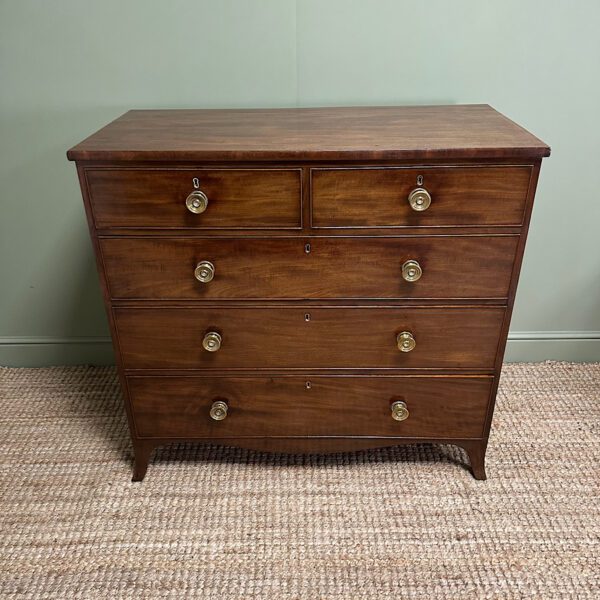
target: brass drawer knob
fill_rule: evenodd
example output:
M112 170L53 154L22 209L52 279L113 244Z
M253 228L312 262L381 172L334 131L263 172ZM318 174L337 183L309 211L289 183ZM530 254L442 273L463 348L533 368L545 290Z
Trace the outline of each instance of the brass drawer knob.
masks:
M392 418L398 421L406 420L409 416L409 412L406 403L403 401L395 401L391 406Z
M213 280L215 273L215 268L213 264L209 261L202 261L197 264L194 273L194 275L197 280L203 283L207 283Z
M224 420L227 416L228 406L226 402L221 400L213 402L210 411L210 417L215 420L218 421Z
M427 210L431 204L432 198L429 192L425 188L418 187L411 191L408 197L408 201L412 209L419 212Z
M412 333L407 331L403 331L397 335L397 343L398 349L402 352L409 352L413 350L416 346L416 341Z
M195 214L199 214L204 212L208 206L208 198L205 193L199 190L196 190L190 193L186 199L186 206L189 211Z
M415 260L407 260L402 266L402 276L405 281L410 282L414 282L420 279L423 273L422 269L419 263Z
M202 344L204 349L210 352L215 352L219 350L222 342L222 338L220 334L216 332L212 331L205 334Z

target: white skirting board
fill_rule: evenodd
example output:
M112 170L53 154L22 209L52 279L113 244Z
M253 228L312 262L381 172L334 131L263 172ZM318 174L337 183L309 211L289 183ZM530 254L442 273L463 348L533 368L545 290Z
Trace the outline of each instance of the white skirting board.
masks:
M109 365L115 363L110 337L0 337L0 366L25 367L89 364L94 365ZM600 331L582 332L549 331L545 332L510 332L505 357L505 362L540 362L546 360L558 360L574 362L600 362Z

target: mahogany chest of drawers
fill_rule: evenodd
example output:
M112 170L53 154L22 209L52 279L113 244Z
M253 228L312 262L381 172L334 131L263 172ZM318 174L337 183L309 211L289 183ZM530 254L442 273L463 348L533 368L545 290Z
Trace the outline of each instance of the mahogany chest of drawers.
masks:
M244 110L156 110L130 111L67 152L75 160L105 299L135 455L134 480L143 479L153 448L176 441L193 440L279 452L336 452L415 442L452 443L466 449L475 478L485 479L484 459L506 340L541 160L550 153L548 146L485 104L465 106Z

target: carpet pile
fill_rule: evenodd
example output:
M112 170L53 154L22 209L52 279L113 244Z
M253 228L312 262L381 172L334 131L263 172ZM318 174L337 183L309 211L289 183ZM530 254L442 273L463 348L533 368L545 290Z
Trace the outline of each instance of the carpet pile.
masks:
M78 598L329 599L425 599L600 598L600 364L547 363L507 365L504 370L487 457L487 482L475 481L467 470L464 451L451 446L422 445L326 456L270 455L226 447L182 445L157 450L144 483L131 483L131 449L114 368L88 367L0 370L0 598Z

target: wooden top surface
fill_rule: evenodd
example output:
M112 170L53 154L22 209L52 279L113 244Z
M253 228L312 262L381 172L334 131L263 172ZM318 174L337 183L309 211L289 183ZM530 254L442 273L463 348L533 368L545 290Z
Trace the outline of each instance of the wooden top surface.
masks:
M290 161L341 160L402 160L482 158L538 158L551 154L546 144L486 104L442 106L260 109L131 110L68 151L69 160L86 161Z

